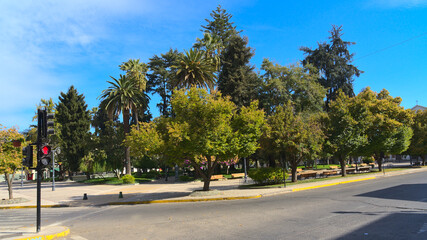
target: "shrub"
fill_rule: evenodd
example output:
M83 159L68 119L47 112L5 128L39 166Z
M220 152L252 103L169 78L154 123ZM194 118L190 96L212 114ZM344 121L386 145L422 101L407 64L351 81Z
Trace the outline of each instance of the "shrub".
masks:
M125 175L121 178L124 184L130 184L135 183L135 178L131 175Z
M283 169L281 168L273 168L267 167L269 168L264 168L250 169L248 174L250 178L254 180L257 184L277 184L283 182ZM288 178L288 174L286 172L285 174L285 178Z
M362 162L366 164L374 163L375 161L373 157L371 156L369 157L363 157Z
M161 178L161 173L156 171L152 171L148 172L141 175L147 178L153 179L157 179Z
M193 181L194 179L194 177L193 177L182 175L183 176L179 176L179 180L184 182Z

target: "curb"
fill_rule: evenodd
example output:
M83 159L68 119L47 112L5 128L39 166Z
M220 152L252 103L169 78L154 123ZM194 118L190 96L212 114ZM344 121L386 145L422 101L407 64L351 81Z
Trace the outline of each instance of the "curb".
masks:
M100 206L113 205L130 205L145 204L166 203L171 203L192 202L203 202L212 201L231 200L235 200L250 199L261 198L262 196L260 193L259 195L242 197L228 197L210 198L190 199L186 199L166 200L159 200L143 201L123 202L112 202L100 205Z
M36 204L31 206L8 206L0 207L0 210L5 209L22 209L33 208L37 208ZM41 205L41 208L56 208L69 207L69 205L61 204L55 204L53 205Z
M337 185L350 183L354 182L358 182L363 181L375 179L377 177L368 177L370 178L366 178L351 180L340 182L333 183L321 185L308 187L300 188L296 188L292 189L292 192L308 190L313 189L327 187Z
M39 235L35 235L21 238L13 238L13 240L36 240L34 239L41 240L49 240L58 238L63 237L64 237L70 234L70 229L67 227L63 227L66 229L63 231L58 233L50 234L42 235L44 234Z

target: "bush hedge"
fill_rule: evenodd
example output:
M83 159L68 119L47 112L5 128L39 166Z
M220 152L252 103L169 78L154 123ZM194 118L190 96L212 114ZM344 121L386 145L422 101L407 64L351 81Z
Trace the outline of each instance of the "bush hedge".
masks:
M131 175L125 175L120 179L122 180L124 184L131 184L135 183L135 178Z
M277 168L265 167L267 168L262 168L250 169L248 173L249 177L255 181L255 183L262 185L271 184L277 184L283 182L283 169L281 168ZM285 178L288 178L289 174L285 173Z

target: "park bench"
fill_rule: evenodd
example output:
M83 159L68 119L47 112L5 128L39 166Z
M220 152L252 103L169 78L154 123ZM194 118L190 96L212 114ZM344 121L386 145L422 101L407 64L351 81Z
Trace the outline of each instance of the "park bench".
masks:
M347 168L346 171L346 173L355 173L356 169L354 168Z
M338 169L340 168L337 166L329 166L329 169L333 170Z
M225 179L223 175L212 175L211 177L211 181L214 180L221 180Z
M233 179L236 178L242 178L246 175L243 173L235 173L231 174L231 175Z
M370 166L362 166L358 168L359 172L370 172L371 168Z
M317 174L317 172L311 171L305 171L307 172L302 172L297 175L301 178L299 179L305 178L303 179L309 178L311 177L316 178Z
M336 170L326 170L324 171L323 171L321 175L325 177L328 177L329 176L338 174L338 171Z
M298 173L303 172L303 169L301 168L297 168L296 171Z

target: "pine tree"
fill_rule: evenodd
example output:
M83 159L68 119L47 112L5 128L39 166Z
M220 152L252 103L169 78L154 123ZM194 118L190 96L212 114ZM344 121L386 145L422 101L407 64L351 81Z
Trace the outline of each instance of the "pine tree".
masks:
M261 85L261 80L254 71L254 66L249 65L250 60L254 55L253 49L247 46L249 40L245 37L242 37L238 35L234 35L225 49L222 58L222 67L219 74L218 85L218 90L224 94L230 96L232 101L239 107L248 106L252 100L257 99Z
M211 16L213 20L205 19L207 23L206 26L202 26L202 31L209 33L215 38L218 37L220 38L223 46L227 46L229 41L231 37L241 32L242 31L237 31L235 25L234 27L234 22L230 22L232 15L226 12L226 10L221 8L221 5L218 5L217 9L211 12L210 16Z
M330 32L331 36L329 37L330 41L329 43L324 42L322 43L318 43L318 48L313 50L307 47L302 47L299 49L307 55L303 62L304 66L307 64L312 64L317 69L320 74L319 83L328 90L326 97L326 105L325 105L327 112L329 109L329 103L334 100L335 100L338 95L338 90L341 89L345 95L352 97L354 96L353 86L354 76L358 77L364 72L360 70L355 66L351 64L354 54L350 54L348 47L356 43L342 40L342 26L336 26L334 24Z
M88 151L86 144L86 141L89 136L90 124L90 116L83 95L78 93L74 86L71 86L66 94L61 92L56 109L56 119L59 126L59 130L61 154L64 160L64 164L66 169L71 172L75 172L79 170L80 161L85 156Z

